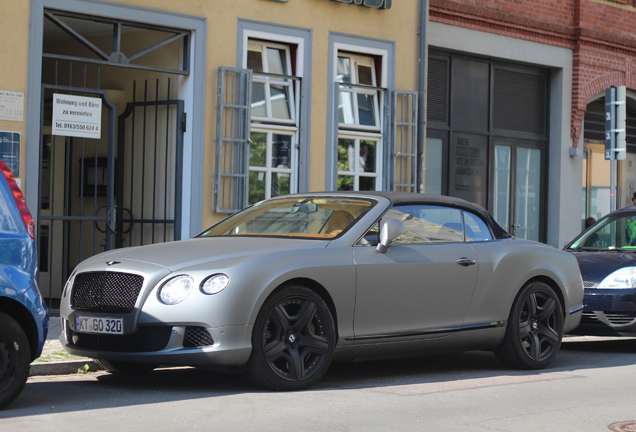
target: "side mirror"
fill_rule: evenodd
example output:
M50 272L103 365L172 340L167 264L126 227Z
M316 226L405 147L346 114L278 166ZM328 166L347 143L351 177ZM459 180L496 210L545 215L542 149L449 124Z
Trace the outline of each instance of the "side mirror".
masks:
M380 241L377 247L378 252L382 253L386 253L388 249L390 244L403 233L404 229L403 224L399 220L395 219L391 219L384 223L381 229L380 236Z

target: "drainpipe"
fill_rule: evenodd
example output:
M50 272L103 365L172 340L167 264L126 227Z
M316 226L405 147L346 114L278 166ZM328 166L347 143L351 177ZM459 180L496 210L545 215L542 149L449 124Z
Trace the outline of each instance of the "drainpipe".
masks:
M418 112L417 145L417 170L416 191L422 193L423 175L422 165L424 146L426 135L426 125L427 79L427 65L428 55L427 32L429 12L429 7L428 0L421 0L420 5L420 43L419 66Z

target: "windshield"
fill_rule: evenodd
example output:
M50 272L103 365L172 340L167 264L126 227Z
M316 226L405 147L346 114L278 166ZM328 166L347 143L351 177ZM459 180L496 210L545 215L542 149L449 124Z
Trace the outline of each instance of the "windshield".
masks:
M624 213L608 217L601 220L577 238L569 247L569 249L576 250L605 250L609 251L620 250L636 250L636 214L630 213Z
M334 197L313 197L302 196L277 198L260 202L229 217L202 233L198 237L228 236L233 235L270 237L274 236L297 237L321 239L332 239L348 229L369 209L374 205L374 201L365 199Z

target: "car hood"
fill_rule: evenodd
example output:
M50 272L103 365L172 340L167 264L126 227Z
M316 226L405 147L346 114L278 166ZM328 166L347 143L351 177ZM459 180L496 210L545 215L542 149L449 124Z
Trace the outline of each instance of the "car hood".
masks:
M185 268L220 260L237 260L256 255L267 254L311 248L325 248L330 242L325 241L271 238L237 237L226 237L194 238L186 240L113 250L99 254L84 261L83 264L94 266L100 263L104 265L108 262L117 261L123 264L130 264L134 261L148 263L167 268L174 272Z
M574 253L578 261L583 280L591 282L601 282L606 276L623 267L636 266L636 252L616 252L607 251L603 252L578 252Z

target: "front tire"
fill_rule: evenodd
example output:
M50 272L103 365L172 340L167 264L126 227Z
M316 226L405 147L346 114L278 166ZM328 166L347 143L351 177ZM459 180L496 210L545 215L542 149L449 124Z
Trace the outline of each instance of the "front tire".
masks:
M245 377L255 385L275 390L291 391L304 389L314 384L324 375L330 364L334 353L336 334L334 320L329 308L323 299L313 291L300 285L291 285L276 293L265 302L258 315L254 327L252 338L252 352L245 369Z
M498 359L508 367L519 369L542 369L549 365L555 358L560 348L563 335L563 312L559 299L552 288L544 282L535 281L524 286L517 296L511 310L503 343L495 352Z
M31 352L27 336L21 326L10 316L0 312L0 410L13 402L19 395L23 389L29 374L31 358Z

